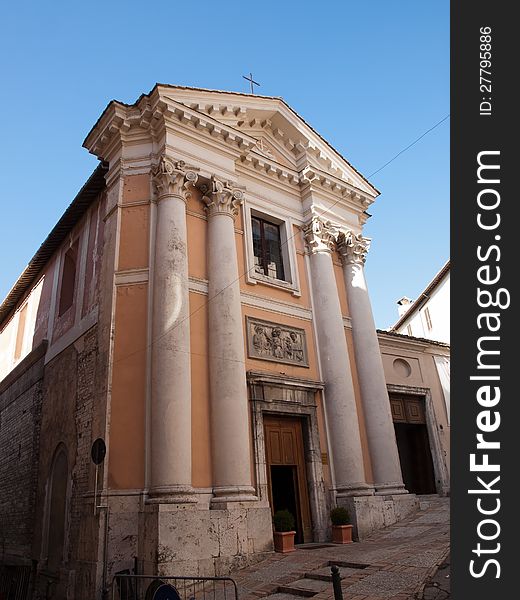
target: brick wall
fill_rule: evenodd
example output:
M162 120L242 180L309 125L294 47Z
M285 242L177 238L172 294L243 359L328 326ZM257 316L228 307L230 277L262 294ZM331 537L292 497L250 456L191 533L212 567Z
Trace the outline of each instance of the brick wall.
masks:
M43 361L47 345L45 341L26 357L0 384L0 562L5 564L30 563L32 539L35 522L36 485L38 473L39 442L42 402Z

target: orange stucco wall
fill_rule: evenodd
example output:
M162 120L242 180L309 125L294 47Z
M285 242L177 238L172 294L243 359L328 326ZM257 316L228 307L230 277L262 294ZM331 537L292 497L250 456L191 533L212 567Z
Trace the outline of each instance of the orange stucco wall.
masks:
M207 279L206 247L207 243L207 224L206 220L198 216L187 214L187 223L188 245L189 249L188 262L189 275L198 279Z
M211 487L212 483L211 456L209 382L208 344L207 296L195 293L190 293L190 311L193 315L190 324L191 361L192 401L192 482L195 487Z
M144 486L145 427L145 404L147 299L148 287L146 283L132 285L118 286L116 291L115 330L110 421L109 472L109 487L117 489L136 489Z
M134 175L126 176L123 183L122 204L126 204L150 199L150 178L148 174L140 174Z
M149 205L140 205L121 208L121 224L119 253L118 270L146 268L148 265L149 241Z
M343 269L339 258L336 253L333 253L333 257L334 271L336 279L336 282L341 309L343 316L350 317L350 313L348 305Z

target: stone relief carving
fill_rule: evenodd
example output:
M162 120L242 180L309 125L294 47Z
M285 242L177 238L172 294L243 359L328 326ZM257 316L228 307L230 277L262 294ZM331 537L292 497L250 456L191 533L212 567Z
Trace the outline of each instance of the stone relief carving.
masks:
M256 145L256 151L265 156L269 158L277 160L276 159L276 158L267 142L262 138L261 138L257 140Z
M248 357L308 367L308 363L305 330L252 318L246 316L246 324L248 347Z

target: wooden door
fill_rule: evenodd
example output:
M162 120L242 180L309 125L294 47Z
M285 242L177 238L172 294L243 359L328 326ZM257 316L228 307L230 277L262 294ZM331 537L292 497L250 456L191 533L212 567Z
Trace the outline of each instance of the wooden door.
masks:
M416 396L392 395L390 399L403 480L407 489L411 492L417 494L431 494L436 492L434 471L427 429L424 399Z
M294 513L297 531L296 541L300 543L312 541L312 529L309 502L301 419L281 416L264 416L264 423L266 446L266 455L270 505L273 513L278 509L287 508ZM282 496L290 506L278 505ZM294 499L287 497L294 494Z

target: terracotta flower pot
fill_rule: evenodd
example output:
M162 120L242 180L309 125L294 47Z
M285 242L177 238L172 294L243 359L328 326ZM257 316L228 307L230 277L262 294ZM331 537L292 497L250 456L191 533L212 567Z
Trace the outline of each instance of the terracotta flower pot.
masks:
M289 532L274 532L274 547L276 552L286 553L291 552L295 550L294 543L295 531L291 531Z
M353 527L350 523L349 525L342 525L332 526L332 539L334 543L345 544L352 543L352 531Z

